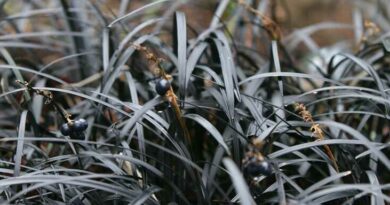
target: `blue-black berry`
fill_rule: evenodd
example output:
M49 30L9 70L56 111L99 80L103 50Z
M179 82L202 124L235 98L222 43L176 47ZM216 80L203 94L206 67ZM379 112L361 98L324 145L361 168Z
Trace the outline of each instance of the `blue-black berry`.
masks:
M251 158L244 166L244 174L251 177L255 177L260 175L264 175L268 176L272 174L272 168L269 162L265 160L260 161L255 158Z
M258 166L259 166L259 170L261 170L262 174L268 176L272 174L272 168L271 164L267 161L261 161Z
M159 79L156 84L155 89L158 94L163 96L164 95L165 95L170 88L170 86L171 86L169 81L165 79L161 78L163 79Z
M82 119L79 119L75 121L74 120L73 127L72 126L73 130L71 131L77 132L81 132L85 130L88 126L88 124L86 120L81 118Z
M61 134L65 136L68 136L70 134L71 130L68 124L69 123L65 123L61 125L60 130Z
M79 119L74 121L73 121L62 124L60 128L61 134L65 136L72 135L76 135L82 133L88 126L88 124L86 120L84 119Z

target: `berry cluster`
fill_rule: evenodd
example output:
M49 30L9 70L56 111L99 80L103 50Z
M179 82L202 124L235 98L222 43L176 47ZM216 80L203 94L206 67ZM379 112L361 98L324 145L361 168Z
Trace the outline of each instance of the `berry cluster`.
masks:
M63 135L66 136L83 132L88 126L88 124L86 120L81 118L82 119L74 120L73 120L69 122L62 124L60 130Z
M256 177L262 174L263 175L268 176L272 174L273 170L271 165L269 161L264 158L264 157L261 153L264 144L262 141L258 140L256 136L252 136L248 137L250 142L248 145L248 150L245 154L245 157L243 161L243 168L244 168L243 172L246 177L251 178Z
M61 133L65 136L71 135L76 136L80 136L84 130L88 127L88 123L85 119L71 120L70 117L71 115L65 111L63 107L58 103L54 100L54 98L53 93L47 90L36 89L31 86L30 85L27 81L21 81L17 80L16 82L26 87L29 92L32 92L42 96L45 98L45 104L47 104L52 105L55 110L59 111L64 120L68 121L67 122L61 125L60 129Z

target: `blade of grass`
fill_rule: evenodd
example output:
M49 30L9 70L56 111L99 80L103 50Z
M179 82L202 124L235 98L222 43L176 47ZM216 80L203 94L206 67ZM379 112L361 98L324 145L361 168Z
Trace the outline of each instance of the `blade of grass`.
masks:
M370 182L373 187L380 187L380 184L378 179L376 173L372 172L374 171L367 170L366 173ZM374 204L379 205L385 205L385 203L384 199L379 196L375 194L371 194L371 204L374 205ZM380 195L383 195L382 190L379 188L376 189L372 191L375 191L376 193L380 193Z
M27 116L28 112L29 111L25 110L21 113L18 130L18 139L17 143L16 152L14 156L15 163L14 170L14 176L16 177L20 175L20 170L22 157L23 153L24 145L24 138L26 126Z
M232 160L228 158L223 158L223 162L228 171L230 177L232 181L238 195L240 199L240 204L245 205L254 205L255 203L249 191L249 189L243 177L241 172Z
M129 20L135 15L140 12L158 5L165 2L169 1L171 0L158 0L152 3L146 4L146 5L139 8L127 14L116 19L109 24L108 25L107 27L109 28L113 27L116 23L121 22L124 20Z
M338 174L332 175L319 181L315 183L309 187L307 188L297 196L295 197L299 198L303 198L307 196L314 191L319 189L325 185L339 179L340 178L347 176L351 174L351 171L345 171L347 172L336 173Z
M186 93L185 87L186 78L190 76L186 76L187 60L187 37L186 18L184 13L180 12L175 12L173 37L174 41L174 47L175 53L177 56L178 61L177 62L177 67L179 78L178 77L179 85L179 98L181 102L180 105L181 109L184 105Z
M193 120L198 123L208 131L215 139L219 144L219 145L223 147L228 155L231 155L231 153L227 145L224 141L224 139L222 135L219 132L209 121L197 114L187 114L183 117L186 118Z

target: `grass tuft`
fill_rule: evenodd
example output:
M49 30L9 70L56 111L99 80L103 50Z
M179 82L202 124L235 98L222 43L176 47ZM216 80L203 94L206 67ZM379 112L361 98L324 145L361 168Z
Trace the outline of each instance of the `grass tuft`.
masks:
M155 1L125 0L85 1L67 0L55 1L39 0L29 1L0 1L0 204L7 204L299 204L390 204L390 113L389 52L390 6L383 1L246 1L242 0L198 1Z

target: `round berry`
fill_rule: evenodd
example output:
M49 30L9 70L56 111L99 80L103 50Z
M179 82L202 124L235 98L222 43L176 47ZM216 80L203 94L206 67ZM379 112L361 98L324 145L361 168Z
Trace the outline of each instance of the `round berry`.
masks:
M88 122L84 119L82 118L78 120L82 125L82 126L84 130L88 127Z
M79 119L75 121L74 121L73 125L72 129L73 127L73 131L77 132L81 132L85 130L88 126L88 124L86 120L84 119Z
M155 89L158 94L163 96L164 95L165 95L170 88L170 86L171 86L169 81L165 79L159 79L156 84Z
M262 174L268 176L272 174L272 168L269 162L264 160L260 161L254 158L252 158L248 163L244 165L244 174L251 177L255 177L260 175Z
M60 130L60 131L62 135L67 136L69 135L71 131L69 126L68 123L65 123L61 125Z
M259 164L259 169L260 169L262 174L268 176L272 174L272 168L271 164L267 161L261 161Z

